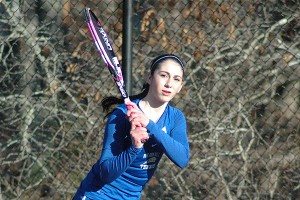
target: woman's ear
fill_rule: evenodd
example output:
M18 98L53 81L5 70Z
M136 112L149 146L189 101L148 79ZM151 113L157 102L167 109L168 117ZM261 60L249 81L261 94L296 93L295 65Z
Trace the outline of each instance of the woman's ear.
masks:
M147 77L147 82L150 86L151 85L152 79L152 77L150 73Z

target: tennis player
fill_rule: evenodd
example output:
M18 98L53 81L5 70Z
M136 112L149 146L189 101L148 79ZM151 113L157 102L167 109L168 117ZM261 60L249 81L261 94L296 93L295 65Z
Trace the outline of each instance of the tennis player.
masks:
M182 61L178 56L171 54L165 54L155 58L151 64L150 72L143 89L142 93L129 97L133 101L125 104L124 105L123 100L115 97L107 97L102 101L102 105L105 111L109 111L112 106L118 104L114 110L109 113L106 125L102 151L100 159L96 162L81 183L73 199L78 200L124 199L128 200L135 199L140 199L143 188L153 175L163 154L164 154L178 167L183 168L187 166L189 159L189 146L188 142L186 120L184 115L179 109L172 106L169 103L174 97L181 90L184 76L184 65Z

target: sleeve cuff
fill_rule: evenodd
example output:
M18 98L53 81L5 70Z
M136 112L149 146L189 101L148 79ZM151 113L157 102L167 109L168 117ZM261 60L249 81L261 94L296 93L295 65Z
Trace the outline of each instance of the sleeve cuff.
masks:
M153 136L156 129L156 127L155 129L156 125L151 119L146 127L147 131L149 135L149 137Z

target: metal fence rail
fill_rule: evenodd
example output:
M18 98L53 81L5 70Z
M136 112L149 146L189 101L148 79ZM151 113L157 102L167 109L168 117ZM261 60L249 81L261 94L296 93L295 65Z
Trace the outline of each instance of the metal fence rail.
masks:
M144 190L142 199L297 199L300 195L300 57L300 2L295 0L252 1L214 0L153 1L135 0L133 12L133 28L132 93L137 93L141 88L151 59L163 52L174 53L182 57L186 64L186 76L181 94L172 102L186 114L191 153L189 166L181 170L164 157L160 164L159 169ZM83 7L90 7L103 22L119 58L122 59L122 23L123 5L122 1L35 0L15 1L0 1L0 177L0 199L71 199L80 182L95 161L99 158L103 136L104 116L100 103L104 96L119 95L92 42L84 21Z

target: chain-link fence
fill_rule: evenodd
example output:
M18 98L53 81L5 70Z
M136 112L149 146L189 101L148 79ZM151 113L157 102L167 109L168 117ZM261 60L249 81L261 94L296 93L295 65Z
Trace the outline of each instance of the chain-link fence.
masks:
M195 0L173 1L168 0L152 1L139 0L134 2L133 31L133 63L132 92L136 94L140 90L151 59L163 52L174 53L182 57L185 62L187 71L183 90L173 103L185 113L188 124L188 131L191 150L191 159L188 166L181 170L164 157L158 170L143 192L143 199L300 199L300 193L300 49L300 4L298 0ZM123 1L33 0L18 1L4 0L0 2L1 17L0 22L0 160L0 199L71 199L80 182L100 155L103 135L104 117L100 103L103 97L119 94L96 50L84 21L83 7L90 7L104 24L120 60L121 60Z

